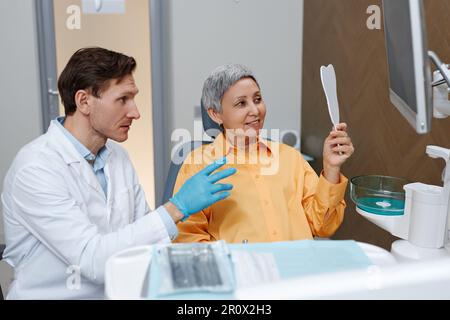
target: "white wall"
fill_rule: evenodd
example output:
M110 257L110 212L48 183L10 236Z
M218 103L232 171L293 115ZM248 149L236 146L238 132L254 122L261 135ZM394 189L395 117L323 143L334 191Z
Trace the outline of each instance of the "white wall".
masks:
M4 177L16 153L22 146L42 133L39 78L36 34L34 8L34 0L1 0L0 5L0 50L1 54L0 65L1 74L0 81L0 95L1 99L0 106L0 151L0 191L2 190ZM4 292L12 274L11 269L1 262L0 269L0 282ZM4 244L3 217L0 221L0 242Z
M165 56L166 86L165 99L169 114L167 124L170 134L174 128L185 128L193 132L194 106L199 106L203 81L216 66L228 63L240 63L252 68L262 88L263 97L268 107L265 128L286 130L293 129L300 133L302 56L303 0L188 0L170 0L165 3L167 12L165 18Z

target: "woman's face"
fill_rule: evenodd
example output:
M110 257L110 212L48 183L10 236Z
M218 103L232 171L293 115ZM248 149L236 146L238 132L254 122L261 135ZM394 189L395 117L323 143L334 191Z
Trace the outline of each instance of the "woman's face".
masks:
M239 136L243 135L251 137L258 135L263 126L266 113L266 107L259 88L255 81L250 78L243 78L230 87L224 94L221 101L222 109L220 113L215 112L214 109L209 109L208 112L212 119L218 123L223 125L226 131L232 131Z

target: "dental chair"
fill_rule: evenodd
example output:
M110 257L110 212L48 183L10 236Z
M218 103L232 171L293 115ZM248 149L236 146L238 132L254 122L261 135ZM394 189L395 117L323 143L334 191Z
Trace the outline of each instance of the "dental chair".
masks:
M212 141L204 141L191 141L184 144L180 147L172 158L165 186L162 203L166 203L172 197L174 188L179 171L183 163L186 158L192 151L201 146L206 144L210 144ZM203 129L207 135L214 139L222 132L222 128L210 118L207 112L201 103L201 110ZM175 161L174 157L177 157L177 161ZM178 161L181 159L183 161Z

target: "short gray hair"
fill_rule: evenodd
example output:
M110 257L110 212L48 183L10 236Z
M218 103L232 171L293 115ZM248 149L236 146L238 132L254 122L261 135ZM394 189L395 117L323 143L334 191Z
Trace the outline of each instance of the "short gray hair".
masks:
M259 85L255 77L250 69L243 65L237 64L229 64L227 65L220 66L213 70L209 77L205 80L202 92L202 96L201 101L203 106L207 111L210 107L214 109L218 112L220 112L222 107L221 102L223 96L228 89L241 79L246 78L252 78L259 87Z

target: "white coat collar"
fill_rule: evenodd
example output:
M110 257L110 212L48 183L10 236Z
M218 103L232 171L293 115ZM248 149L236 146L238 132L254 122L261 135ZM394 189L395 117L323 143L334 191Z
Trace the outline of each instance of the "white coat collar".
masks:
M53 120L50 125L47 134L49 138L49 143L52 144L53 149L59 154L66 164L72 167L78 174L81 177L94 189L104 197L105 197L104 192L93 171L92 168L79 152L77 151L75 147L58 127L54 122L58 120ZM110 161L113 150L108 140L105 146L109 149L109 155L106 160L105 171L107 165L111 171L111 161Z
M73 145L67 138L55 122L56 120L52 120L48 129L47 134L51 139L49 140L55 142L54 146L66 163L68 164L86 161L83 157L76 149ZM111 148L109 139L104 146L108 149L110 156L113 151L113 148Z

